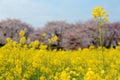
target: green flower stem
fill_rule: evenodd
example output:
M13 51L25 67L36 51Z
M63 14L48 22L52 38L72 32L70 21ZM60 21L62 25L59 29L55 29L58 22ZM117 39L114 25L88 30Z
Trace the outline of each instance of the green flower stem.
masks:
M104 54L103 43L103 38L104 40L103 36L104 38L103 29L104 31L102 21L102 17L100 17L100 33L99 31L100 35L100 43L101 49L102 59L103 69L105 69L104 64Z

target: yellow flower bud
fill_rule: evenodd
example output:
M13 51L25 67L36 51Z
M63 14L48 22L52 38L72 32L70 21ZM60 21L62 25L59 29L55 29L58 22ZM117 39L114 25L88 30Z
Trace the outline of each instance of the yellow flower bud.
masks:
M108 22L108 17L107 19L108 15L109 14L107 14L105 9L100 6L99 6L95 8L94 8L92 12L92 16L95 18L100 18L104 20L106 22Z
M12 39L10 38L8 38L6 39L7 43L13 42L12 41Z
M45 33L43 33L42 36L44 37L48 34Z
M25 44L26 40L25 36L24 38L23 36L20 40L20 41L21 44Z
M23 37L25 35L25 31L23 30L21 30L19 34L20 37Z
M58 39L59 38L55 35L51 40L53 41L51 42L56 42Z

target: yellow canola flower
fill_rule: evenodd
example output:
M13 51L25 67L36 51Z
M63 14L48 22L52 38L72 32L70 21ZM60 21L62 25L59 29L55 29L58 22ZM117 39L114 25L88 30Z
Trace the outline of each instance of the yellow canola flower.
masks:
M94 8L92 12L92 16L95 18L101 18L101 20L103 16L104 21L107 22L108 22L108 16L110 15L107 14L105 9L100 6L98 6Z
M39 42L40 41L36 40L35 41L31 43L33 48L37 48L39 46Z
M26 38L25 37L21 37L20 39L20 43L23 44L25 44L26 40Z
M64 71L62 71L60 76L60 80L70 80L70 77L68 73Z
M6 38L7 43L11 43L12 41L12 39L10 38Z
M25 35L25 31L23 30L21 30L19 34L20 37L23 37Z
M50 43L55 42L59 39L58 38L56 35L54 36L53 37L48 39L49 44Z
M20 66L16 65L16 71L20 76L22 72L22 68Z
M89 70L84 77L84 80L102 80L102 78L97 74L90 70Z
M101 74L104 74L106 72L103 70L102 69Z
M47 79L43 76L41 76L39 80L45 80Z
M40 44L40 49L44 50L47 49L48 46L44 44Z
M56 42L58 39L58 37L56 35L52 37L51 40L52 42Z
M44 37L48 34L45 33L43 33L42 36Z
M106 10L100 6L99 6L95 8L94 8L92 12L92 14L94 17L95 18L104 16L106 14Z

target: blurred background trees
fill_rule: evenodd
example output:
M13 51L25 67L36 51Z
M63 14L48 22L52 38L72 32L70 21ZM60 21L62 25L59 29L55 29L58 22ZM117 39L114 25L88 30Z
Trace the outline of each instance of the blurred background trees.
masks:
M14 40L18 42L19 40L19 34L20 30L24 30L26 32L25 36L27 37L25 38L29 38L32 40L30 41L39 40L41 42L46 43L44 44L50 44L52 47L60 49L74 49L83 48L87 48L91 45L95 45L93 46L98 47L100 45L99 40L98 22L98 21L93 19L85 22L80 22L74 23L74 24L63 21L56 21L48 22L44 27L37 29L35 29L30 25L19 20L15 19L8 19L0 22L0 44L1 46L5 44L6 42L6 38L9 37ZM104 41L103 39L104 44L103 44L106 48L110 48L108 47L112 46L114 47L119 44L117 43L120 42L120 22L116 22L112 23L104 23L104 30L105 28L104 37ZM56 35L58 38L59 39L55 42L51 43L48 42L48 39ZM45 33L46 33L46 36L43 36L41 35Z
M29 34L33 32L33 30L32 26L29 25L29 24L21 22L20 20L14 19L6 19L8 20L4 20L0 22L0 45L4 45L6 42L6 38L8 38L8 37L12 39L13 40L17 41L18 43L19 39L19 34L20 30L24 30L26 33L25 35L27 39L29 35Z

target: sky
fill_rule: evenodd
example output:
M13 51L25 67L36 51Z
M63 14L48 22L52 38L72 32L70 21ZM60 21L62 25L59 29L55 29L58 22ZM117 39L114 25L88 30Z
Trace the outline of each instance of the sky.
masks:
M119 6L120 0L0 0L0 21L8 18L15 19L20 19L20 20L29 24L36 28L39 28L44 26L47 22L54 21L64 21L68 22L73 23L81 21L86 21L93 18L91 14L94 7L101 6L106 9L108 14L109 14L109 21L112 22L120 21L120 16L119 18L120 12L120 4Z

